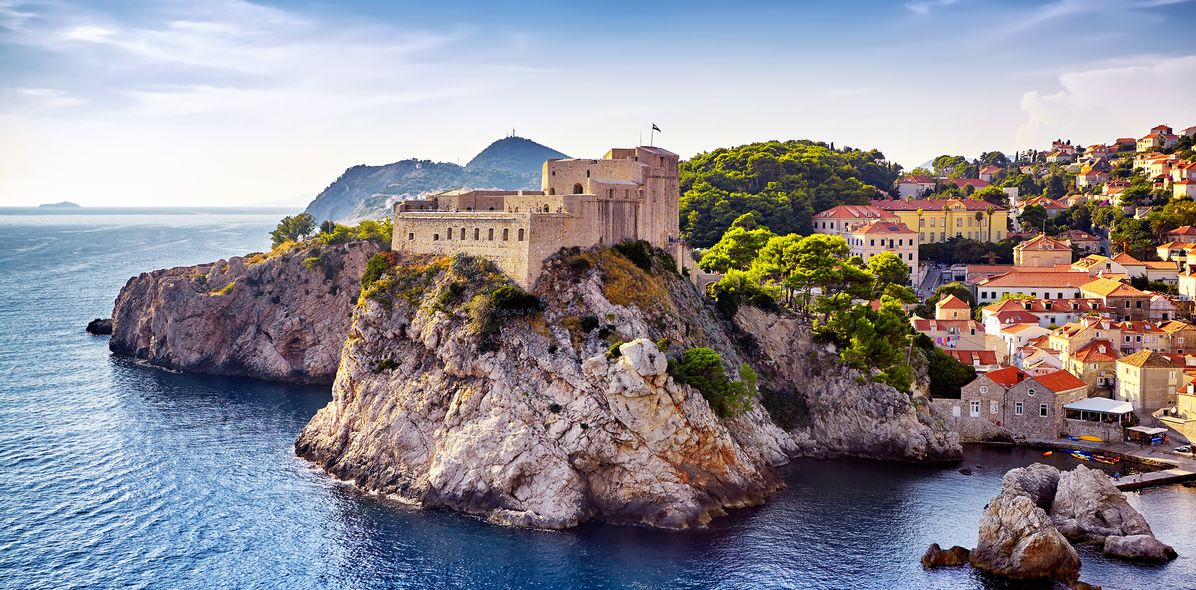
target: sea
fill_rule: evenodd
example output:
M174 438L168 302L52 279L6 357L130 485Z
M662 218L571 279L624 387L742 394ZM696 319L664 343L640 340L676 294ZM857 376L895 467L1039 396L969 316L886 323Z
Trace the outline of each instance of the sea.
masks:
M287 211L251 209L0 209L0 587L17 589L124 588L204 589L563 588L684 588L953 589L1050 587L1003 582L965 567L924 571L918 559L929 544L975 546L979 516L1007 469L1041 460L1067 469L1076 462L1060 453L1044 459L1036 450L969 447L962 465L922 466L862 460L800 461L781 468L788 488L760 507L735 511L702 530L674 532L593 523L560 532L497 527L470 516L439 510L422 510L336 482L293 454L293 441L312 414L330 401L330 389L168 372L108 353L107 339L83 332L89 319L109 316L118 291L132 275L159 268L205 262L269 248L268 232ZM1108 560L1091 548L1081 548L1083 580L1112 589L1196 588L1196 489L1170 485L1129 494L1129 501L1145 515L1159 538L1175 547L1181 558L1167 565L1143 566Z

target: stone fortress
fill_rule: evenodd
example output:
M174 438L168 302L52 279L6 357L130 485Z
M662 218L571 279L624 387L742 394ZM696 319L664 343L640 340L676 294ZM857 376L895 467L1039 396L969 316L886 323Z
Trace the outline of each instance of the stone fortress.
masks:
M395 203L392 250L411 253L446 255L461 253L489 259L525 289L533 286L540 273L543 261L563 247L585 247L641 239L676 255L686 251L679 237L679 156L661 148L641 146L634 148L613 148L601 159L570 159L545 161L542 172L542 191L453 190L426 198Z

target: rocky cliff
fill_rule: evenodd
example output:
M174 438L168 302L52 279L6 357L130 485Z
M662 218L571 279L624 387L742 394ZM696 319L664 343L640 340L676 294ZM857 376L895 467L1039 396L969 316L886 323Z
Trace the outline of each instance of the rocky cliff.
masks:
M668 258L624 256L609 248L563 252L550 259L532 297L524 297L489 264L470 258L405 257L364 293L352 320L330 404L315 416L296 442L296 451L342 479L425 506L449 507L505 524L557 528L592 520L681 528L702 525L729 508L759 503L782 486L771 467L798 455L848 455L915 460L958 458L960 449L922 403L836 364L830 352L810 342L800 320L744 309L733 327L720 319L690 282L668 269ZM749 375L748 362L767 365L758 383L801 410L791 433L779 428L756 400L733 418L719 419L699 391L675 379L666 358L699 346L718 351L727 375Z
M330 383L335 375L345 334L360 290L360 279L366 263L379 246L371 242L364 241L322 247L313 242L267 254L235 257L210 264L153 271L131 278L120 292L113 307L111 351L136 357L158 366L198 373L247 376L280 381Z

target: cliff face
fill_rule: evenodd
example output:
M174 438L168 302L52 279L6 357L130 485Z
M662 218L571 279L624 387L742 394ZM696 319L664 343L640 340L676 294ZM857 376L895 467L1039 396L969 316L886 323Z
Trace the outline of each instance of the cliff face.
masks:
M378 247L369 241L329 246L303 245L273 256L235 257L210 264L153 271L131 278L119 294L114 305L111 351L132 356L162 367L198 373L246 376L288 382L330 383L336 374L341 348L360 289L359 281L366 263Z
M340 478L422 505L459 509L504 524L557 528L594 520L679 528L702 525L728 508L756 504L782 486L771 468L792 456L845 454L917 460L958 457L959 448L928 416L923 424L918 406L889 387L855 381L859 375L838 367L827 354L816 359L828 371L821 376L784 364L815 350L797 321L745 309L737 324L745 334L732 334L687 280L662 268L658 259L649 274L609 249L562 253L549 261L535 291L544 307L511 309L495 288L509 282L486 264L467 258L408 257L364 294L353 318L330 404L315 416L297 440L296 451ZM735 419L718 419L700 393L670 376L662 346L675 354L700 345L719 351L728 375L736 375L746 357L776 365L761 376L761 385L795 395L826 415L805 421L791 433L781 430L756 401Z
M753 307L744 307L734 317L735 327L748 336L749 359L760 375L760 384L779 405L789 411L781 423L787 428L802 455L822 458L845 456L908 461L941 461L962 459L962 450L957 435L946 430L944 420L933 411L929 402L924 368L920 370L912 395L871 380L860 373L838 363L835 347L812 342L808 323L796 318L769 313Z

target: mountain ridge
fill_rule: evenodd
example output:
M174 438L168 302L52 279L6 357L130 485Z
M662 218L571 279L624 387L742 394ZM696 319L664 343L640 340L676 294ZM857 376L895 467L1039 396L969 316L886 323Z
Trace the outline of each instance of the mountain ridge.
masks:
M539 187L542 164L545 160L567 158L565 154L529 139L516 136L509 136L493 142L463 166L453 163L411 158L382 165L357 164L348 168L308 204L305 210L319 221L330 220L345 223L388 215L389 202L414 198L441 191L462 188L514 190L532 190Z

